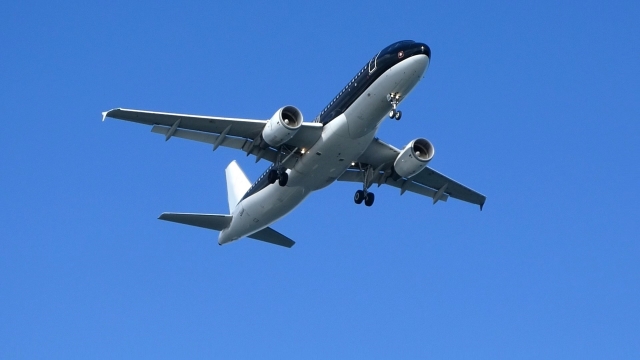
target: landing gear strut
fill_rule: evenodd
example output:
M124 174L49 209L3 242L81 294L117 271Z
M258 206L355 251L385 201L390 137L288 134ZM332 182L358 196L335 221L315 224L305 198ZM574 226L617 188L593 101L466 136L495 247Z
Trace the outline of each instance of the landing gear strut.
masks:
M373 205L375 198L374 193L368 191L369 179L372 175L370 168L364 171L363 190L357 190L354 195L354 202L357 204L361 204L364 200L365 206L369 207Z
M397 111L397 106L400 100L400 94L396 93L391 93L387 95L387 99L391 104L392 105L392 109L389 114L389 117L393 119L400 120L402 116L402 112L398 110Z

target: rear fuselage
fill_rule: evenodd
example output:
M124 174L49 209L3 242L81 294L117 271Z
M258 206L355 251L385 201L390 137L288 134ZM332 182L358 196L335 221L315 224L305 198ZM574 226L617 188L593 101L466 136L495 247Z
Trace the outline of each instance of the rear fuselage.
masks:
M230 242L263 229L287 214L303 201L312 192L325 187L334 182L366 149L373 139L379 126L393 107L386 96L394 93L400 95L400 101L405 98L423 76L429 64L431 53L427 45L410 41L401 41L387 47L371 59L314 121L324 125L321 138L301 156L292 169L288 170L289 180L284 187L264 181L265 173L238 204L233 211L231 225L220 233L219 244Z

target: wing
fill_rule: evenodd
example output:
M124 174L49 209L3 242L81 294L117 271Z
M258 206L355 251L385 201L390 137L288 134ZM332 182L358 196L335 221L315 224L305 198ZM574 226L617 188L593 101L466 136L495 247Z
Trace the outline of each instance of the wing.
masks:
M367 188L373 183L390 185L401 189L401 194L408 191L431 197L434 204L438 201L445 201L450 197L478 205L482 208L486 200L485 196L434 170L428 167L409 179L403 178L394 179L392 167L395 160L400 153L400 150L375 138L358 160L359 164L355 164L339 177L339 181L365 182L365 176Z
M207 143L213 145L213 151L220 146L244 150L247 154L256 155L256 162L262 158L275 162L278 155L278 150L269 147L265 148L260 147L260 135L267 122L263 120L217 117L169 113L134 110L117 108L102 113L103 121L106 117L139 123L152 126L152 132L164 135L166 140L176 137ZM320 138L322 131L322 123L302 123L301 127L292 139L285 144L285 157L287 149L290 155L282 165L291 169L301 152L295 149L309 148Z

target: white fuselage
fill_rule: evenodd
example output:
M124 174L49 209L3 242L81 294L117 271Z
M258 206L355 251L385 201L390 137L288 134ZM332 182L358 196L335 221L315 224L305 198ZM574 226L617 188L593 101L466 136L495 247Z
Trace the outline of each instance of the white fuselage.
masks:
M297 206L312 192L325 187L335 181L366 149L373 139L379 126L392 108L386 96L391 93L400 93L403 99L412 90L422 77L429 64L429 58L425 55L415 55L391 67L373 83L369 87L346 111L324 126L322 136L299 160L291 170L287 170L289 177L287 185L283 187L274 184L242 200L235 208L230 226L219 234L219 244L230 242L254 233L268 226L290 212Z

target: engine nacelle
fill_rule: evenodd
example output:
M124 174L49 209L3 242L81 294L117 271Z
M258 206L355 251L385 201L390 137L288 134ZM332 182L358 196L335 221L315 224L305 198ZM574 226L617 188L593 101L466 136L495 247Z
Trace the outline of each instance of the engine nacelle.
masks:
M285 143L293 137L301 126L303 121L302 113L295 106L285 106L277 111L266 124L262 132L262 136L265 142L271 146L277 147Z
M426 139L419 138L409 143L402 151L395 160L394 165L395 172L402 177L409 178L420 172L434 156L435 150L432 144Z

